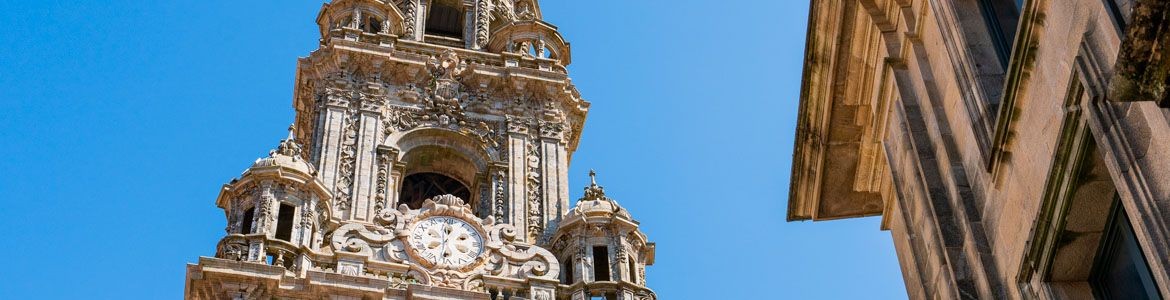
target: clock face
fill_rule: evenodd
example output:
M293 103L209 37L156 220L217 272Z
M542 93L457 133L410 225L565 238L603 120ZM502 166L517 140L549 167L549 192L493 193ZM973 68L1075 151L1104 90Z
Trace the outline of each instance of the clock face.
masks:
M416 223L410 234L409 242L417 256L437 267L460 268L467 266L476 260L483 251L483 238L477 230L470 224L460 219L442 216L428 218Z

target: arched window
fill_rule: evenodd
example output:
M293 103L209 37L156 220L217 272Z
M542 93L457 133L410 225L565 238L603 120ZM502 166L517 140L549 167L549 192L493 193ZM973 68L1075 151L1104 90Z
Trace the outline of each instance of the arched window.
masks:
M295 215L295 207L287 204L281 203L279 207L278 214L277 228L274 238L282 240L292 242L292 227Z
M628 272L630 273L628 275L631 283L638 284L639 279L635 260L633 258L629 258L628 260L629 268Z
M254 217L255 207L246 210L241 221L241 229L240 234L252 234L252 228Z
M562 270L563 274L562 279L562 283L565 284L570 285L574 283L574 279L573 275L575 270L572 268L574 267L571 256L564 258Z
M424 201L433 197L448 194L458 197L468 203L470 203L470 189L460 181L442 174L426 172L413 174L408 176L403 179L402 187L399 199L399 204L405 204L412 209L419 209Z
M610 273L609 252L607 246L593 246L594 270L594 281L610 281Z
M426 34L457 38L463 38L464 13L462 7L461 1L443 0L437 0L430 6L425 29Z

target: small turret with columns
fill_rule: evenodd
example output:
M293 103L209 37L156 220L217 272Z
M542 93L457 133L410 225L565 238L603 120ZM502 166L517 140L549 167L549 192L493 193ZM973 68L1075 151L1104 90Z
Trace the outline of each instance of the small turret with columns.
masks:
M644 269L654 262L655 243L648 242L647 236L639 230L637 221L633 219L628 211L606 195L603 187L597 184L595 171L589 173L591 182L575 206L564 218L552 241L552 250L562 263L562 275L560 279L571 299L590 299L595 296L611 300L637 300L656 299L655 293L646 286Z
M280 142L267 156L256 160L240 177L223 186L217 201L218 206L224 210L228 220L227 235L217 246L217 257L239 261L254 261L283 266L290 270L302 272L308 259L307 254L317 249L320 241L323 221L328 219L330 210L327 201L329 194L321 183L315 179L313 167L304 160L300 144L295 141L294 129L290 126L288 137Z

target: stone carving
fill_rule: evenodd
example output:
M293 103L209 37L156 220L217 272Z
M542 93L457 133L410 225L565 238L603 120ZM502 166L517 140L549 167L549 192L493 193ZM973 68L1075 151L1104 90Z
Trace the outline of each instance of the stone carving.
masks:
M220 258L236 261L242 261L247 259L248 250L249 248L246 241L238 239L226 239L221 242L221 246L218 252Z
M497 20L501 23L511 23L515 18L515 12L511 0L495 0L492 6L492 10L493 12L492 16L494 20Z
M432 76L430 86L435 95L447 99L455 98L461 85L459 81L466 75L473 71L472 65L464 63L457 54L452 50L446 50L437 57L433 57L428 61L427 66Z
M335 187L335 201L337 208L344 212L350 209L352 200L351 197L353 178L355 173L355 164L357 148L357 121L352 111L347 111L343 119L344 125L342 132L342 139L337 180Z
M533 4L530 0L520 0L516 1L514 14L517 20L526 21L536 20L536 13Z
M376 183L375 184L375 203L374 212L381 212L386 206L386 200L388 175L390 166L390 158L384 153L377 153L376 158L377 172L375 176Z
M516 231L511 225L496 223L494 217L479 219L463 200L451 195L443 195L425 201L420 209L412 210L403 204L396 209L387 209L379 213L379 225L369 225L353 223L343 225L333 232L330 239L333 251L366 256L376 261L414 265L428 266L425 260L418 256L407 241L416 223L438 216L463 220L486 237L483 243L483 252L471 263L464 266L435 265L421 273L428 285L469 290L482 289L482 280L477 277L481 274L519 279L538 278L545 280L554 280L559 274L559 266L554 256L545 249L524 244L516 239ZM339 273L344 268L339 264Z
M404 17L404 30L403 35L413 40L416 36L416 26L417 0L402 0L397 4Z
M530 131L529 132L529 128L533 126L535 122L532 118L513 116L509 114L506 118L507 128L507 132L522 135L528 135Z
M288 129L288 137L280 142L280 143L276 149L270 151L269 155L272 156L276 154L279 154L291 157L295 160L302 159L302 149L300 144L295 141L295 127L291 125Z
M540 239L543 235L543 231L545 227L543 223L544 219L543 213L544 209L543 205L541 177L541 156L540 145L536 143L527 143L526 166L526 172L528 219L527 223L528 229L528 241L534 242Z
M478 0L476 8L475 41L475 49L482 49L487 47L489 36L489 30L490 18L489 20L490 2L487 0Z
M506 172L503 170L498 170L492 175L492 179L495 191L492 199L495 213L494 216L496 220L500 220L502 222L506 222L508 214L506 214L508 210L506 198L507 184Z

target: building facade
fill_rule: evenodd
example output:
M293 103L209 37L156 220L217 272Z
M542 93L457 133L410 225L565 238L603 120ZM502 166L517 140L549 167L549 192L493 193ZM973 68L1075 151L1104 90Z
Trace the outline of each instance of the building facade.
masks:
M1165 50L1170 44L1170 1L1156 0L812 0L788 210L788 221L881 216L881 228L891 233L910 299L1159 299L1170 294L1170 111L1166 93L1170 74Z
M655 244L649 241L630 214L598 186L595 178L579 200L569 201L568 168L590 107L569 79L570 47L554 26L544 21L536 0L335 0L323 5L315 22L320 26L320 48L298 61L293 104L297 115L287 137L277 147L223 187L215 204L224 210L227 225L213 257L203 257L186 268L185 299L612 299L633 300L657 299L646 285L645 268L654 263Z

